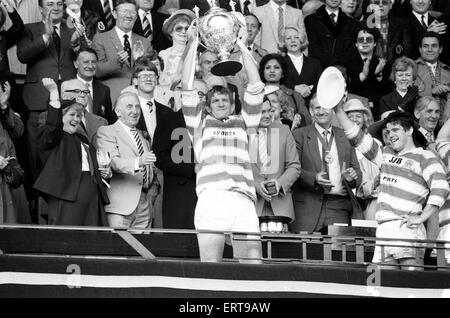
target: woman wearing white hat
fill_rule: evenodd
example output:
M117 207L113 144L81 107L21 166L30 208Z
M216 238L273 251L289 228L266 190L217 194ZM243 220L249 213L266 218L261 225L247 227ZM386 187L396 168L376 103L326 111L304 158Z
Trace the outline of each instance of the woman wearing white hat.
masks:
M379 179L378 177L380 173L378 166L369 160L357 149L355 149L362 173L362 181L360 186L356 190L356 197L364 201L365 208L363 205L364 217L367 220L375 220L376 204L378 193ZM360 127L363 131L367 132L370 115L369 110L364 106L360 100L356 99L350 99L344 105L344 110L350 120ZM376 140L379 144L381 147L381 143Z
M159 96L161 103L168 105L169 100L173 96L171 88L173 84L178 83L181 78L181 70L179 70L180 62L188 40L188 34L187 32L191 23L196 17L193 11L186 9L181 9L174 12L164 23L162 29L163 34L171 40L172 40L172 46L159 52L159 56L164 60L164 70L161 74L159 82L160 88Z

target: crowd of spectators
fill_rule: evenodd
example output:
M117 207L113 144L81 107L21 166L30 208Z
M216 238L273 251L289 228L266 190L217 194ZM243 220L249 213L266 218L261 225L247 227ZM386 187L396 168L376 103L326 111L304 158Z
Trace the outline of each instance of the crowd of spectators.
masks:
M352 217L378 221L377 237L450 240L449 163L450 133L450 2L443 0L234 0L234 4L221 0L0 0L0 223L192 229L215 231L260 232L258 217L281 217L284 232L327 232L327 226L337 223L350 224ZM240 26L237 42L229 57L245 66L238 73L220 77L211 70L221 62L217 53L196 44L196 19L214 6L236 12ZM331 65L340 70L346 81L348 97L333 110L322 107L316 93L321 72ZM384 259L409 269L424 257L422 248L394 248L375 251L374 262ZM225 237L219 233L198 234L201 258L206 261L220 261ZM235 245L237 256L259 258L261 246L251 241L246 245Z

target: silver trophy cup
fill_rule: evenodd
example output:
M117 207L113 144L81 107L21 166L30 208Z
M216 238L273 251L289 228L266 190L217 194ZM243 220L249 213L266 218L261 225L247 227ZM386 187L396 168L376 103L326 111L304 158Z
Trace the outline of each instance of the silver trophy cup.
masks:
M202 17L197 19L197 25L202 43L208 50L218 54L219 62L210 70L214 75L223 76L233 75L240 71L243 65L237 61L229 60L230 54L234 47L238 36L239 24L234 14L218 7L213 7Z

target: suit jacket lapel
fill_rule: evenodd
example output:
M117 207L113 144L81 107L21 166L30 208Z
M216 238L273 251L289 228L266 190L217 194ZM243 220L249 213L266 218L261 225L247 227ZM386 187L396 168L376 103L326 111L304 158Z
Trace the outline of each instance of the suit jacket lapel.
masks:
M321 171L322 169L322 161L321 156L319 151L317 131L314 125L314 124L309 127L309 130L307 134L307 140L309 153L311 154L312 160L314 162L315 170L317 171Z
M139 152L135 141L131 139L131 138L119 122L119 120L118 119L114 125L113 123L113 126L117 133L119 138L121 138L125 143L126 144L130 145L131 148L136 156L139 156Z
M113 44L116 49L117 52L124 50L122 42L114 28L110 30L110 37Z

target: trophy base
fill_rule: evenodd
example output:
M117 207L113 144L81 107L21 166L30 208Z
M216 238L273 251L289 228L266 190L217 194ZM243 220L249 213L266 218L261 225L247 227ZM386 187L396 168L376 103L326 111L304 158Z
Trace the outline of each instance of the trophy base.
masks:
M222 61L224 62L220 62L214 66L211 70L211 73L217 76L226 76L233 75L240 71L242 68L242 64L236 61Z

